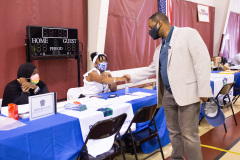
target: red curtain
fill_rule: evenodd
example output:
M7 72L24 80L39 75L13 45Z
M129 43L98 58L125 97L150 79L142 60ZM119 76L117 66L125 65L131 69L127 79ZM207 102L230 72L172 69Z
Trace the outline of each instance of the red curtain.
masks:
M106 35L105 48L105 52L108 56L108 68L111 70L129 69L130 68L143 67L149 65L152 60L155 48L159 45L160 41L159 40L155 41L149 36L148 31L149 33L148 21L149 17L154 13L158 11L158 5L157 0L110 0L108 18Z
M157 0L145 0L141 1L137 0L111 0L109 6L108 20L106 37L105 46L105 52L108 56L109 62L109 70L117 70L141 67L148 66L152 61L152 59L155 49L159 44L161 40L154 41L149 35L148 18L154 13L158 11L158 4ZM180 27L191 27L197 29L207 46L211 57L212 57L213 53L214 21L215 7L209 7L210 17L210 23L198 22L197 15L197 3L188 2L183 0L173 0L173 25Z
M195 29L199 32L205 43L208 48L211 58L213 55L213 49L214 29L215 9L215 8L209 6L209 15L210 23L202 22L198 22L198 18L197 3L190 2L182 0L172 0L173 9L173 20L172 18L173 24L174 26L183 27L190 27Z
M87 1L83 0L23 0L17 0L13 1L0 1L0 19L1 23L0 30L0 69L0 97L2 97L6 84L17 78L17 72L18 68L21 64L26 62L26 52L25 47L26 29L26 25L50 26L74 28L78 28L78 34L79 41L83 43L84 47L83 58L84 65L81 68L81 74L85 73L87 69L86 60L87 36ZM77 86L77 61L73 59L64 59L60 60L46 60L32 61L38 67L41 80L46 83L50 91L56 91L58 99L65 98L68 89Z
M230 61L233 59L236 54L240 53L240 32L239 34L240 28L240 14L234 13L235 12L230 12L229 17L228 23L227 25L226 32L223 36L221 47L220 56L222 56L226 58Z

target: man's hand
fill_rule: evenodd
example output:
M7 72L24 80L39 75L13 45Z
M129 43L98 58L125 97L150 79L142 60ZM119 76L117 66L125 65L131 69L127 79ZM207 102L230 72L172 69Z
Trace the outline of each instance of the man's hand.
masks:
M208 99L208 97L200 97L200 99L202 102L206 102Z
M128 83L133 81L131 81L131 78L129 74L124 74L126 75L121 76L126 78Z

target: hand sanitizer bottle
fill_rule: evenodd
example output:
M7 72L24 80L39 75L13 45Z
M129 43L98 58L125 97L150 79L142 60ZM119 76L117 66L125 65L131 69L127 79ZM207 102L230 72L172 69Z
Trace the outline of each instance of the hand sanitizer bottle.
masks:
M129 88L128 83L125 83L125 94L129 94Z

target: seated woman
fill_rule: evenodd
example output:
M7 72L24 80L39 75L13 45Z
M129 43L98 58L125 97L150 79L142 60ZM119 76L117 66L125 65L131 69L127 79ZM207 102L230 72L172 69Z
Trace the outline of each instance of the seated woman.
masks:
M9 103L13 103L18 105L23 104L28 104L28 97L34 95L42 94L47 93L49 92L47 87L44 82L42 82L39 78L37 67L30 63L27 63L23 64L19 67L17 75L17 79L16 79L6 85L3 96L2 106L8 106Z
M107 71L106 72L107 66L107 56L104 54L95 52L91 54L91 56L92 62L94 66L94 68L83 75L84 79L84 87L72 88L68 90L67 96L68 100L72 100L87 96L91 96L99 94L108 92L109 90L113 92L117 90L117 87L116 82L127 81L127 77L112 77L111 73Z

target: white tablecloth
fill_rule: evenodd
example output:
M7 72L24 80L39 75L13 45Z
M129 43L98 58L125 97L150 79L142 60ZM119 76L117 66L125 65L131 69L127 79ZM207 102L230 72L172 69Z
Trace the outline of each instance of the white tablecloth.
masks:
M82 136L84 141L86 139L92 125L94 125L96 122L115 117L121 114L126 113L127 117L120 131L121 134L124 134L128 127L134 115L132 108L132 106L130 103L126 103L112 104L106 100L102 99L94 98L90 98L84 99L85 98L81 99L76 100L80 102L83 104L87 104L87 110L83 111L65 110L59 111L60 113L74 117L79 118L81 131L82 131ZM114 135L111 137L99 140L89 140L87 144L88 149L88 153L95 157L100 154L101 154L110 150L113 144L114 140ZM109 116L104 117L103 112L101 111L96 111L100 108L106 108L106 107L110 108L113 110L113 114ZM133 131L136 130L136 124L133 124L131 128ZM69 103L69 102L70 101L66 102L65 103ZM63 103L61 105L65 104Z
M219 92L224 85L228 83L230 83L234 81L234 75L232 74L224 74L212 73L210 79L210 80L214 82L213 96L216 97ZM233 95L233 88L232 88L229 93L231 99L232 101Z

